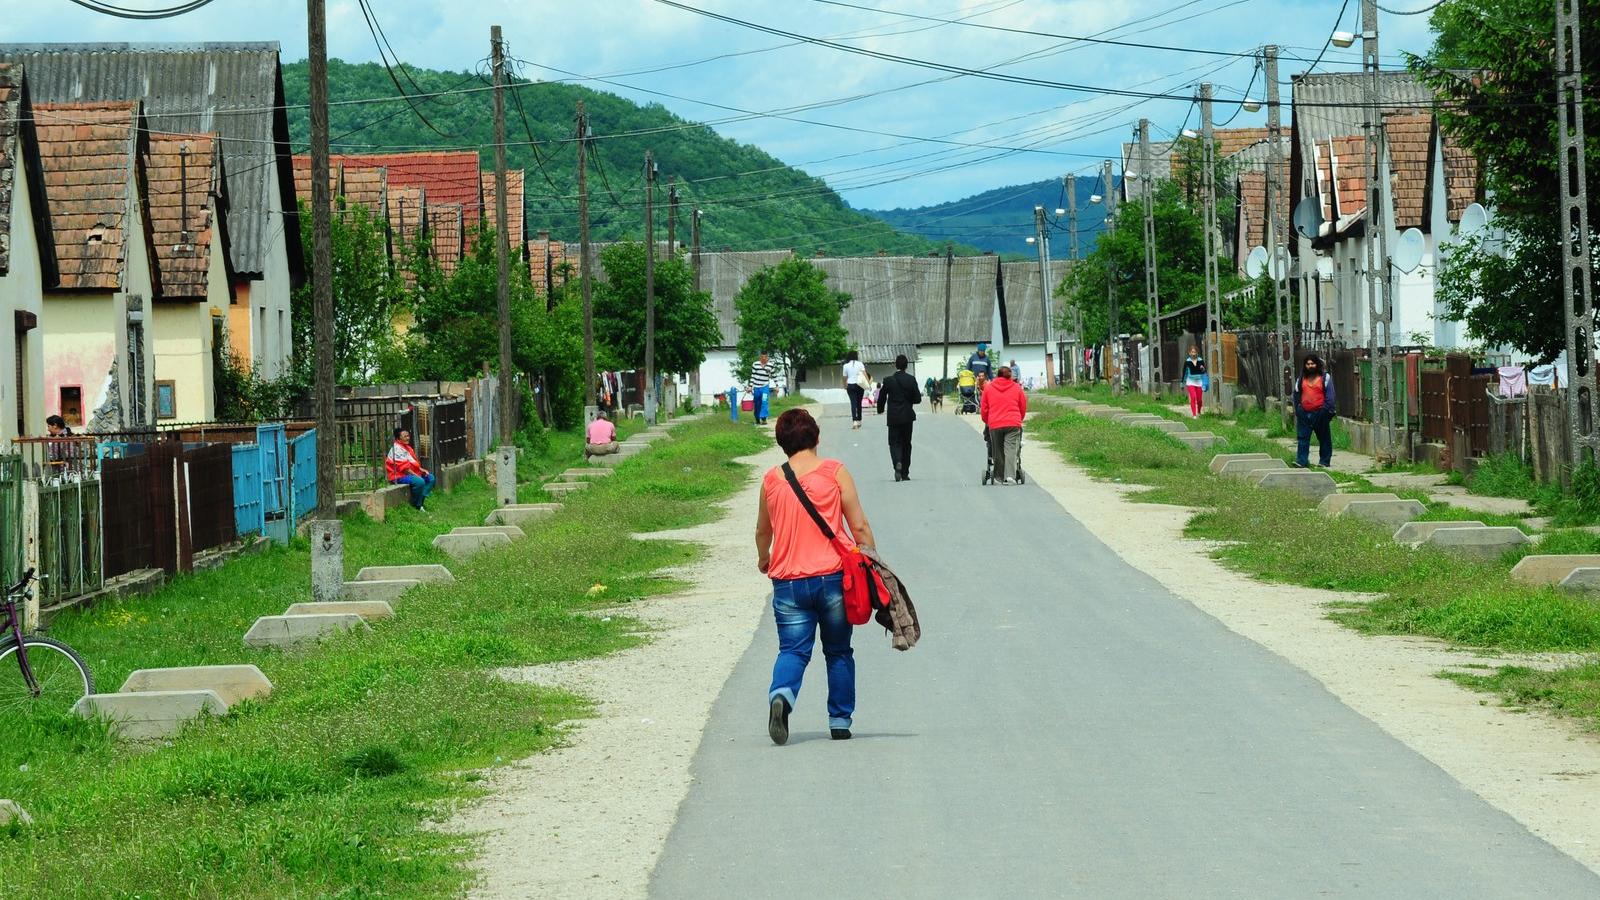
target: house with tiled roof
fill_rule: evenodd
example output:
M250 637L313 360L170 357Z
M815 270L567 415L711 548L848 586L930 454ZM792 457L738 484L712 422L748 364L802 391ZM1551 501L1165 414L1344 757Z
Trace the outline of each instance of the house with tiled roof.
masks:
M146 142L144 162L144 208L154 251L154 300L152 312L156 420L211 421L215 415L215 371L220 343L226 340L225 317L233 301L234 278L225 240L226 185L219 143L215 135L151 134Z
M524 248L531 283L537 296L548 298L570 279L578 278L576 254L569 260L567 246L563 241L552 240L548 231L540 231L535 239L527 241Z
M46 293L39 325L43 334L45 413L61 415L72 426L105 431L153 424L153 361L149 319L155 289L154 248L142 204L145 126L136 102L35 103L33 109L43 180L44 206L48 212L57 266L57 281Z
M1350 345L1365 345L1370 328L1367 246L1369 239L1367 200L1368 177L1367 142L1363 132L1365 86L1359 74L1297 76L1293 155L1290 179L1293 202L1312 197L1322 220L1314 238L1298 237L1296 292L1306 298L1306 318ZM1407 231L1422 250L1420 262L1411 270L1392 269L1393 341L1402 346L1421 340L1436 346L1456 346L1465 339L1464 326L1449 319L1434 292L1438 267L1458 237L1456 227L1466 206L1482 200L1478 163L1441 132L1429 90L1409 73L1384 73L1382 85L1386 105L1381 118L1384 151L1377 170L1386 187L1382 215L1391 259Z
M287 110L276 43L136 44L0 44L0 62L24 62L34 103L117 102L139 101L143 118L154 132L217 134L227 180L226 230L234 291L226 316L228 339L235 354L268 378L286 372L292 351L291 293L305 274L292 174Z
M13 324L12 338L0 340L0 440L7 448L13 438L44 433L43 345L38 323L43 310L43 288L55 281L52 233L43 201L43 180L23 65L0 63L0 312Z
M525 173L523 169L508 169L506 173L507 193L507 230L509 237L509 245L513 251L524 244ZM484 215L488 222L494 223L497 213L495 184L496 180L494 171L486 171L481 174L481 195L485 204Z

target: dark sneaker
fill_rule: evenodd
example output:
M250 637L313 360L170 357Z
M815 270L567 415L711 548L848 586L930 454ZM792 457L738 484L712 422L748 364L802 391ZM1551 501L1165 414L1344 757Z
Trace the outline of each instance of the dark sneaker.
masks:
M846 728L831 728L830 735L832 740L847 740L851 739L851 731Z
M787 742L789 735L788 720L790 709L786 700L781 697L774 697L769 706L769 734L773 742L777 745L783 745Z

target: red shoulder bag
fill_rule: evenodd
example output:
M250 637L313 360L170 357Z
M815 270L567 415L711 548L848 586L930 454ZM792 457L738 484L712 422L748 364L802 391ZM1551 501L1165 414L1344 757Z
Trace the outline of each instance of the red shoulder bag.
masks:
M790 465L786 462L781 466L785 477L800 502L839 556L843 565L842 581L846 619L852 625L863 625L870 621L875 610L886 608L890 599L887 587L875 564L854 545L846 542L833 531L804 490Z

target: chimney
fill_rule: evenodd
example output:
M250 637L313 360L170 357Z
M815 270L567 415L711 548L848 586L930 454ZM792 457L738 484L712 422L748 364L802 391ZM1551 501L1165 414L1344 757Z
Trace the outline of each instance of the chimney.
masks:
M821 247L818 247L814 255L817 258L825 258L827 255L825 248Z
M549 241L550 233L548 230L541 230L537 232L537 240L542 243L546 243Z
M884 248L877 248L876 255L879 257L888 257L888 251Z

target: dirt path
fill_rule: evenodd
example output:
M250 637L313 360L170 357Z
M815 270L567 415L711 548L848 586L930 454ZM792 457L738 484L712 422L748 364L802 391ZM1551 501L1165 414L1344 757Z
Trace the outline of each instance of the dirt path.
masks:
M653 640L641 648L597 659L509 670L505 677L570 689L597 701L598 717L573 724L568 746L529 758L492 776L490 799L463 811L449 826L454 830L483 834L475 898L628 898L645 896L648 878L690 784L690 763L699 746L711 705L758 626L771 585L752 566L752 533L759 484L754 477L746 488L722 506L728 511L715 522L684 531L656 533L645 537L699 541L709 549L703 560L675 574L696 586L686 593L630 605L623 613L639 618L656 632ZM742 461L757 464L757 473L781 461L781 452L776 449Z
M1600 739L1578 732L1574 723L1503 709L1492 699L1436 677L1440 670L1470 664L1504 665L1507 659L1452 649L1441 642L1419 638L1362 636L1326 619L1324 605L1331 601L1350 599L1348 595L1288 585L1262 583L1228 569L1209 557L1207 544L1182 537L1190 509L1133 503L1122 496L1135 488L1099 482L1063 462L1057 454L1036 451L1028 456L1027 474L1117 554L1234 631L1251 639L1309 673L1349 706L1433 762L1463 785L1593 871L1600 873Z

